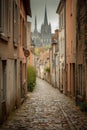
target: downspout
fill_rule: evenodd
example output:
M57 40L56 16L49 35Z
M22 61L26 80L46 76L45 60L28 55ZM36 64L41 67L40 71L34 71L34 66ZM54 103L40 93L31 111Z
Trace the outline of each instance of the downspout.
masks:
M78 74L77 68L77 64L78 50L77 51L78 43L78 24L77 26L78 20L78 0L76 2L76 10L77 8L76 13L76 63L75 76L75 98L76 104L77 106L77 101L78 89L78 85L77 82L78 84L77 72Z
M65 32L65 95L67 92L66 93L67 84L67 80L66 82L67 78L66 76L67 76L66 72L67 74L66 65L66 57L67 59L66 54L66 0L65 0L64 7L64 13L65 11L64 16L65 26L64 24L65 29L64 34Z

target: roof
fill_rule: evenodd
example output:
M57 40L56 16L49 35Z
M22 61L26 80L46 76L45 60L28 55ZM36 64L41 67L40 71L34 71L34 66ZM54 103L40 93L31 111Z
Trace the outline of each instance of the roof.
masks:
M30 0L23 0L24 5L26 12L26 14L30 16L31 17L32 16L31 11Z
M56 13L60 13L61 10L64 4L64 1L66 0L60 0L59 4L57 8Z

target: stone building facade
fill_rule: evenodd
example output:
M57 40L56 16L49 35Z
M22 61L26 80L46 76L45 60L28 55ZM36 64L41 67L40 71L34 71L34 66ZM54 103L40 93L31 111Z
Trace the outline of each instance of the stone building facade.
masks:
M26 60L25 53L27 49L26 46L26 27L27 15L30 15L31 17L30 1L28 0L6 0L0 0L0 123L2 123L10 113L13 109L15 109L20 106L22 100L25 96L26 90Z
M58 6L57 12L58 10L59 14L59 17L61 16L63 19L63 16L60 15L63 9L64 9L63 7L65 6L65 11L64 24L65 32L62 27L62 29L60 29L64 32L62 34L60 30L59 33L59 48L63 46L60 46L60 37L63 37L65 40L65 46L63 43L63 45L65 49L65 74L63 73L62 72L63 76L59 75L59 80L65 79L64 80L64 85L65 83L63 90L64 93L69 96L76 100L77 104L81 106L86 102L87 104L87 0L80 0L82 1L76 0L61 0ZM60 61L61 52L63 51L63 47L60 52L60 49L59 52L59 59ZM59 63L61 67L63 65ZM59 85L59 91L60 89L60 83ZM61 17L60 20L61 21L62 21ZM64 75L64 79L63 77ZM87 107L86 108L87 110Z
M87 0L77 0L77 15L76 24L77 22L76 26L77 24L76 35L77 33L76 38L76 95L78 99L79 97L79 100L84 101L87 103Z
M55 32L52 37L52 41L50 49L50 71L51 83L54 87L58 87L59 85L59 77L58 79L59 75L59 71L58 67L59 69L58 62L58 54L59 50L58 45L58 32L59 34L58 29L56 29Z
M58 7L56 12L59 14L59 35L58 40L59 54L59 90L64 93L65 93L65 85L66 87L65 80L65 0L61 0Z
M75 83L75 78L76 76L75 77L76 73L75 75L76 71L76 3L77 5L76 0L73 0L69 1L71 0L66 0L66 94L71 96L74 97L75 97L75 86L76 88Z

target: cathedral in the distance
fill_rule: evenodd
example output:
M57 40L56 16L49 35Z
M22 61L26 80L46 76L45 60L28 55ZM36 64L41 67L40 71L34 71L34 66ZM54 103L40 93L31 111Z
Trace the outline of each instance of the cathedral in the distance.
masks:
M32 40L34 45L38 47L43 46L50 45L51 43L51 24L49 23L48 25L47 11L46 7L45 5L45 10L44 21L41 26L41 32L38 32L37 27L37 19L35 15L35 25L34 32L32 34Z

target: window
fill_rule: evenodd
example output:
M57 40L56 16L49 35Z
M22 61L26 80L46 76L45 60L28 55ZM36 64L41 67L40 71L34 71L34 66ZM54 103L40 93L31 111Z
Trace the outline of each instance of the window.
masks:
M6 93L6 61L2 61L2 80L1 91L1 95L2 101L5 101Z
M10 0L6 1L8 0L0 0L0 34L5 37L8 37L10 30L10 25L9 27L10 23Z
M14 21L13 25L14 23L13 29L14 27L13 31L14 29L13 36L14 42L14 46L17 47L19 38L19 9L17 4L15 0L14 1L14 19L13 23Z
M3 25L2 18L3 10L2 6L3 8L3 0L0 0L0 33L1 33Z
M8 0L8 22L7 20L8 24L8 38L10 35L10 28L11 24L10 26L11 22L10 24L11 18L10 20L11 16L10 18L11 6L11 2L12 1Z
M23 48L26 48L26 25L24 19L22 17L22 44Z

